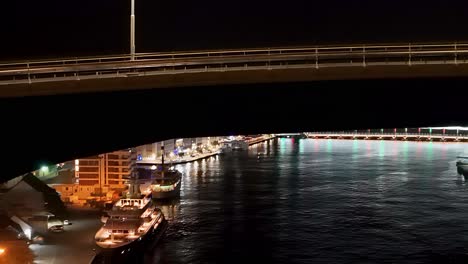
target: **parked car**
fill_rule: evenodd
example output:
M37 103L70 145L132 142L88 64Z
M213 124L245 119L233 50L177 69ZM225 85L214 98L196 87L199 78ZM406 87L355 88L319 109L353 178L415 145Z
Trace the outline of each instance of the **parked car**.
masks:
M37 244L43 244L44 242L44 238L41 236L36 236L32 238L31 241L32 243Z
M50 226L49 231L56 233L63 232L64 230L64 229L63 225L55 225L51 227Z

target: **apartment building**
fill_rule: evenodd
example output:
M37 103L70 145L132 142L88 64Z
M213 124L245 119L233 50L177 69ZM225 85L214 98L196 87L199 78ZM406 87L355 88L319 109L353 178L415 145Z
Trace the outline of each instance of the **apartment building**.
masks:
M130 154L129 150L122 150L75 160L75 176L79 185L85 187L93 187L95 192L117 189L124 189L126 181L125 177L129 176L131 163L130 160Z

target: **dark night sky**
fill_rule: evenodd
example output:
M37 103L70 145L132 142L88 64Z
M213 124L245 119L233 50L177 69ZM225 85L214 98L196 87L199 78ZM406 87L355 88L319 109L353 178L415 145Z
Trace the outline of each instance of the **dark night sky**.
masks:
M137 0L137 52L169 50L294 45L306 45L334 43L378 42L455 41L464 41L468 35L468 5L466 1L406 0L379 1L373 0L329 0L325 1L309 0L270 1L258 0L216 1L212 0L198 1L177 1ZM16 0L14 1L2 1L1 7L2 11L0 33L2 37L0 59L19 58L91 55L110 53L128 53L129 29L129 12L130 0L44 0L40 1Z

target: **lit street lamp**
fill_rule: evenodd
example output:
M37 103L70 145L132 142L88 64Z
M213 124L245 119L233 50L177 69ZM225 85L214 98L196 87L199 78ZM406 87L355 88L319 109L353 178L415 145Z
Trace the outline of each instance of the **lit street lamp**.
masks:
M42 174L42 176L45 176L48 171L48 167L46 166L42 166L40 170L41 170Z
M131 0L131 7L130 26L130 48L131 60L133 61L135 58L135 0Z

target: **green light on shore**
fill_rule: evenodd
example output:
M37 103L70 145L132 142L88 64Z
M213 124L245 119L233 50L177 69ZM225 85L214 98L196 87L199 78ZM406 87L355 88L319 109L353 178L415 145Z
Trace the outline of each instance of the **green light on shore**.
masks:
M44 165L40 168L39 173L39 175L44 176L49 173L49 167Z

